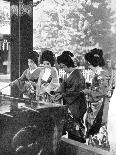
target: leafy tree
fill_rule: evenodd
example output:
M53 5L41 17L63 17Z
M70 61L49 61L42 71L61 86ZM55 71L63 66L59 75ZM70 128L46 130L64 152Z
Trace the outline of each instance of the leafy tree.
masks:
M40 36L35 37L39 39L41 35L41 38L41 43L43 39L46 43L46 45L41 44L43 46L47 46L48 48L52 48L53 51L57 53L61 52L64 50L68 50L75 51L73 50L77 49L77 40L78 32L77 34L76 23L78 22L74 22L80 17L77 16L78 18L75 18L72 12L73 12L75 8L74 2L74 0L72 4L72 1L65 2L67 1L63 1L63 3L59 3L59 1L54 0L54 4L52 9L43 11L46 15L49 21L49 22L44 23L43 26L38 28L40 31L40 35ZM42 36L41 34L43 34ZM44 36L44 40L43 38ZM40 46L40 44L38 45ZM43 31L45 32L42 32Z
M10 4L5 2L3 2L5 3L1 2L2 5L0 5L0 25L9 24L10 22Z
M82 41L82 45L86 47L89 46L94 46L98 43L101 48L105 51L107 52L107 51L111 50L112 43L113 39L112 41L111 23L113 22L112 16L113 14L110 7L109 8L109 4L107 0L86 0L81 3L81 7L82 6L79 10L80 14L80 21L82 22L81 27L81 29L83 33L84 37L79 40Z
M109 2L106 0L59 0L61 1L55 0L49 0L41 3L41 5L37 9L42 11L42 16L44 16L44 19L39 20L38 28L38 32L36 28L35 30L35 34L34 36L36 41L35 42L39 49L44 48L48 48L52 49L55 53L59 54L64 50L68 50L72 51L75 55L81 55L88 51L86 50L88 49L97 46L101 47L105 52L108 52L112 50L113 35L111 31L111 25L113 21L111 9L109 6ZM45 7L45 9L41 10L46 4L49 8ZM50 1L52 5L52 6L49 5Z

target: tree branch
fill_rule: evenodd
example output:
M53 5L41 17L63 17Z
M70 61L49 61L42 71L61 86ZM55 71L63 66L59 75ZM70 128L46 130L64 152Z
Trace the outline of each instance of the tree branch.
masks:
M33 7L35 7L43 1L45 0L40 0L38 1L34 3L33 2Z

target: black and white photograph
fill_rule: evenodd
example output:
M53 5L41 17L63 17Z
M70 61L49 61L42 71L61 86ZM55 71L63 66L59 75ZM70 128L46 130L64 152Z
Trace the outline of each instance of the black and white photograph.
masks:
M0 155L116 155L116 68L116 0L0 0Z

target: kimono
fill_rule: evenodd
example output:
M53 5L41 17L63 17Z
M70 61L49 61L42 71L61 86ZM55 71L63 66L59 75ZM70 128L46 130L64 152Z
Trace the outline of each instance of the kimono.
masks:
M90 90L87 91L89 91L88 100L88 106L87 110L86 123L87 129L86 138L89 138L88 143L90 145L104 148L105 149L109 149L108 136L107 130L107 126L106 122L103 121L106 113L106 108L104 111L105 105L106 104L107 104L108 93L109 87L109 81L108 83L109 77L107 76L107 72L104 70L103 69L99 75L95 74L94 79L93 77L92 85Z
M59 86L59 80L58 73L55 67L50 67L52 68L43 68L40 73L40 75L38 81L36 92L36 100L38 100L40 102L52 102L53 104L54 100L54 97L50 94L52 91L56 91Z
M24 96L26 96L26 97L31 99L35 99L36 89L36 84L38 80L41 69L42 68L37 67L39 68L36 69L31 73L29 69L26 69L21 76L22 77L20 77L14 81L14 85L16 85Z
M68 133L68 137L75 140L82 142L84 141L83 136L84 138L84 134L83 132L84 128L83 123L83 117L86 111L86 102L84 94L82 91L85 87L85 80L80 71L81 70L75 69L67 78L66 76L64 80L61 84L60 88L59 89L61 93L62 91L63 104L68 106L68 112L66 118L66 122L65 122L63 134L65 134L66 130Z
M115 106L116 108L116 101L115 103L116 99L116 88L113 93L112 97L110 101L108 115L108 124L107 125L108 137L110 148L110 152L114 155L116 154L116 111Z
M108 117L108 113L109 107L110 99L112 96L114 90L115 84L114 78L115 80L113 71L110 67L110 69L106 69L104 73L105 73L105 76L107 80L108 84L108 88L107 95L105 99L103 112L102 121L103 123L107 123Z

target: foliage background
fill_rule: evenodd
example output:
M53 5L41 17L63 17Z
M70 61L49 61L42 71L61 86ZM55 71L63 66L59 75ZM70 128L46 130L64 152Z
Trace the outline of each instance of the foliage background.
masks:
M42 0L36 3L38 4L33 6L33 48L39 52L40 52L47 48L53 51L57 55L61 54L65 50L69 50L74 53L75 57L80 57L82 59L85 52L88 52L89 49L96 47L102 48L105 53L111 53L113 61L115 61L116 51L116 6L116 1L114 0ZM0 35L4 32L5 33L10 33L10 10L9 3L5 3L0 2L3 5L0 5ZM1 28L5 27L2 32Z
M1 0L0 3L0 35L2 38L3 34L10 34L10 4L11 3L7 2Z
M75 57L81 57L81 61L82 59L84 54L89 50L95 47L102 48L104 52L104 54L107 53L111 53L113 59L114 61L114 56L116 53L116 15L115 13L116 9L112 8L112 4L110 0L44 0L35 7L34 8L34 49L39 51L40 52L46 48L52 50L56 55L56 56L60 54L65 50L70 50L73 54L74 52Z

